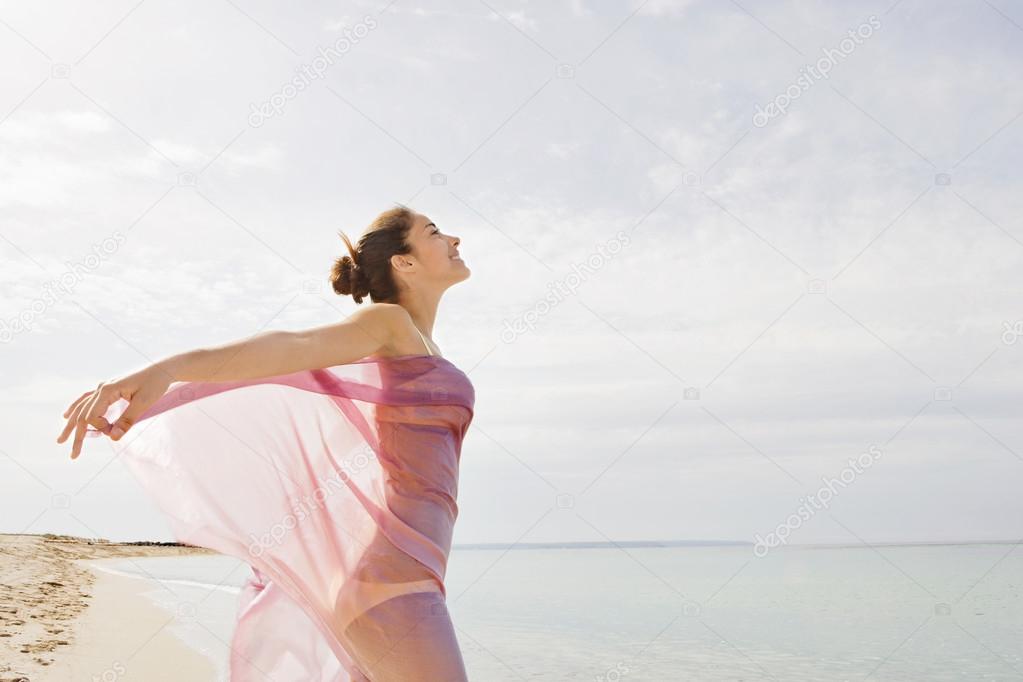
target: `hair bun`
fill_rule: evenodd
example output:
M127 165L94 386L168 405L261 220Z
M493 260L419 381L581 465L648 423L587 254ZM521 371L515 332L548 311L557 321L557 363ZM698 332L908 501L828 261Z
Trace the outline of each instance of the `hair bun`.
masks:
M336 293L343 295L352 295L356 303L361 303L363 298L369 294L368 279L363 269L359 264L358 257L359 253L343 231L338 231L346 245L348 253L336 259L332 268L330 276L332 287Z
M353 293L359 278L359 270L355 262L350 255L344 255L336 260L332 268L330 279L335 292L342 295L349 295Z
M373 302L397 302L399 298L399 289L390 265L390 258L394 255L411 253L411 247L406 240L415 215L409 208L399 205L382 213L362 232L357 247L343 230L336 231L346 247L343 255L335 260L329 276L334 292L343 295L351 295L357 303L361 303L364 297L369 296Z

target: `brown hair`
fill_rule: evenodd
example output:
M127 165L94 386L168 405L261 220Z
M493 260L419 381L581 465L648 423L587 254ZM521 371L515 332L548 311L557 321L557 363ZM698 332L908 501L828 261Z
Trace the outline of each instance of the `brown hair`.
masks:
M391 267L390 258L394 255L403 255L411 252L411 247L407 242L407 236L413 224L414 211L401 204L397 204L394 208L385 211L375 218L359 239L356 248L345 233L339 229L339 235L347 246L348 254L337 259L332 267L330 278L334 291L342 295L352 295L358 305L367 294L375 302L398 303L398 286Z

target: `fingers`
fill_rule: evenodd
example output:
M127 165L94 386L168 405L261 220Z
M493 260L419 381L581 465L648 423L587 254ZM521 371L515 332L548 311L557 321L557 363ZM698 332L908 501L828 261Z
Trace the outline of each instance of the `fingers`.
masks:
M121 439L126 432L133 426L137 419L138 413L142 411L144 405L140 404L141 401L136 398L112 426L109 434L112 439L116 441Z
M113 426L107 421L105 417L101 416L95 419L91 424L97 426L96 431L108 434L108 435ZM87 430L88 433L88 427Z
M120 440L138 420L154 401L154 395L147 390L137 390L130 394L130 389L120 390L120 397L129 400L129 404L112 426L109 435L114 440Z
M58 444L64 442L68 437L70 433L77 425L78 420L81 414L86 409L87 401L80 400L75 404L76 406L68 419L64 428L56 441ZM97 422L103 427L98 430L106 432L111 427L105 418L100 417Z
M75 433L72 445L71 459L73 460L78 457L87 427L85 419L89 405L97 399L98 395L98 391L77 407L71 426L72 426Z
M67 418L74 408L85 398L90 395L94 391L86 391L67 408L63 413L63 417Z
M57 440L58 444L65 442L73 430L75 435L72 444L71 459L76 459L80 454L85 437L99 431L118 441L135 423L139 416L152 401L141 400L137 390L129 387L123 382L114 382L109 384L99 384L97 389L84 393L70 405L63 415L69 419ZM122 398L129 400L129 405L113 425L104 416L112 404Z
M89 391L73 403L63 415L68 418L67 423L57 440L57 443L63 443L76 425L79 414L86 404L86 398L94 392Z
M76 459L80 453L88 426L92 425L102 432L110 425L103 416L108 408L117 398L118 394L109 386L102 386L97 391L93 392L93 396L85 401L78 413L78 418L75 424L75 436L72 451L71 458Z

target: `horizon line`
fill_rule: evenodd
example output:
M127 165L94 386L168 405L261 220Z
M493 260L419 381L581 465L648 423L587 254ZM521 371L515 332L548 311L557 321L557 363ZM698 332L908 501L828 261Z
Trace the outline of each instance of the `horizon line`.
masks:
M755 542L747 540L706 539L702 540L645 540L589 541L509 542L473 542L452 544L451 549L473 550L480 549L608 548L623 546L635 548L640 547L749 547L756 546ZM959 539L955 540L910 540L867 542L852 542L785 543L772 548L847 548L885 546L937 546L989 544L1004 545L1023 544L1023 539ZM103 538L94 538L56 533L20 533L0 532L0 535L24 537L47 537L76 541L134 545L155 545L196 546L174 541L158 541L146 540L116 541Z

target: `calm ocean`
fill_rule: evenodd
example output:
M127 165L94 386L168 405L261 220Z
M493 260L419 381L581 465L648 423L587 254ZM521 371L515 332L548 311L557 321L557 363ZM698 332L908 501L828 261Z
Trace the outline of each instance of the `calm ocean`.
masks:
M778 548L758 559L750 547L699 547L551 549L453 549L447 576L448 602L472 681L537 680L639 681L644 680L1023 680L1023 548L1008 544ZM171 627L224 670L237 590L250 570L235 559L219 556L104 562L103 567L164 582L148 592L153 600L179 616Z

